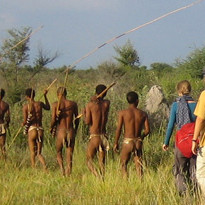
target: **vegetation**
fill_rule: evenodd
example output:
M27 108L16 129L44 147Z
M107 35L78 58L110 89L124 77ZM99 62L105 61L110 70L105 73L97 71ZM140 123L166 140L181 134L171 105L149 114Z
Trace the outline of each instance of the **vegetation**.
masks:
M35 170L30 168L29 154L26 137L21 133L17 136L16 134L21 124L22 118L23 90L27 87L32 86L36 91L36 99L41 99L43 91L56 77L58 80L49 91L48 98L51 104L57 100L56 95L56 91L58 87L63 85L66 66L54 69L50 69L44 66L51 61L49 60L54 60L56 55L52 57L47 57L41 53L34 62L34 65L26 65L26 59L28 49L24 52L25 57L21 56L22 64L19 60L11 61L7 55L3 45L1 55L2 56L0 67L0 86L6 89L5 101L10 102L11 108L11 115L10 134L7 132L7 148L8 158L6 162L0 160L0 191L1 195L0 200L0 204L118 204L150 204L155 205L164 204L179 204L183 205L200 204L201 198L190 190L185 197L180 197L176 190L172 173L173 157L173 151L170 145L170 151L165 153L161 149L166 129L166 123L162 123L162 126L152 131L151 135L144 140L144 176L142 181L136 176L134 164L130 162L129 169L129 181L123 180L120 172L119 157L110 150L107 157L106 173L104 181L94 177L88 170L85 163L85 153L88 136L88 128L81 120L78 132L76 138L76 143L73 162L73 172L70 178L66 178L62 177L56 161L55 139L51 138L49 131L51 116L51 112L44 112L43 124L45 131L45 137L43 153L47 161L49 172L45 174L38 163ZM153 85L160 85L163 89L166 98L170 105L176 96L175 89L176 82L186 79L190 81L193 89L192 93L194 98L197 99L200 93L204 88L200 72L205 65L205 56L200 54L199 50L203 53L205 48L195 50L186 60L178 62L173 66L158 62L152 64L150 69L137 63L139 58L134 48L128 43L131 46L129 52L134 52L134 59L132 63L130 61L125 64L113 61L104 62L96 68L92 68L85 70L73 70L69 74L66 86L68 93L68 98L76 101L79 106L79 112L81 112L87 102L94 93L94 89L97 84L102 83L108 85L115 81L118 83L107 93L107 98L111 100L111 109L109 115L109 120L107 125L111 147L114 139L116 124L116 115L118 111L126 107L126 103L125 96L128 91L133 90L138 91L140 98L139 108L144 109L146 94ZM122 54L119 58L124 62L123 58L127 58L122 48L118 47ZM23 31L23 37L32 31L29 28ZM24 41L24 48L28 48L28 42ZM196 70L197 66L197 74L193 74L192 69ZM14 50L14 55L17 56L18 50ZM14 83L16 78L19 83ZM191 72L185 72L187 68ZM16 73L15 66L18 66Z

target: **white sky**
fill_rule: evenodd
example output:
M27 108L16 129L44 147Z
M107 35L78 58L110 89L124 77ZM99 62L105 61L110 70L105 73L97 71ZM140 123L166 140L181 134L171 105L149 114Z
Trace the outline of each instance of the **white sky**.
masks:
M59 52L60 56L48 67L58 67L71 64L92 50L113 37L114 37L160 16L164 14L193 2L190 0L172 0L170 1L160 0L66 0L0 0L0 47L7 36L7 30L13 28L19 29L26 26L32 27L33 31L43 24L43 29L33 35L30 42L31 53L31 63L37 53L39 45L51 53ZM116 54L113 48L114 45L123 46L129 38L139 54L142 65L148 66L152 63L157 62L174 63L177 58L183 59L196 48L205 46L205 0L199 4L163 19L125 36L103 47L87 58L78 63L76 68L85 68L94 67L106 60L112 59Z

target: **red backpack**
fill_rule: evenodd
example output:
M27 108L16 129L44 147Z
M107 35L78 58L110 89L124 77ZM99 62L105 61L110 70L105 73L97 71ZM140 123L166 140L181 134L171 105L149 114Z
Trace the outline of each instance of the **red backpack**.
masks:
M195 124L193 121L192 123L188 123L182 126L181 129L177 131L176 135L176 139L175 143L176 147L180 150L183 155L188 158L191 158L193 154L192 151L192 141L194 133Z

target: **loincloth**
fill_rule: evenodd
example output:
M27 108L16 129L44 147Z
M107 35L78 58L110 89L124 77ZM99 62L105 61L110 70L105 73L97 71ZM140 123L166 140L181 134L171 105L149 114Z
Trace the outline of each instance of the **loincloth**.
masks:
M41 135L39 131L43 131L44 129L41 127L39 127L31 125L28 130L28 133L32 131L32 130L36 130L38 134L38 142L39 142L43 141L41 139Z
M133 143L134 143L133 151L135 155L139 155L140 152L141 154L141 149L137 149L137 142L142 142L142 140L139 136L138 138L124 138L123 143L124 144L128 144L132 142Z
M125 144L129 144L130 142L134 142L136 145L137 140L138 141L142 142L142 139L140 138L124 138L123 143Z
M73 139L71 139L70 134L71 130L70 132L70 129L62 128L58 128L58 131L64 131L66 135L63 139L63 147L65 144L67 148L71 146L74 142L75 138L74 140L74 136Z
M0 136L6 134L6 129L4 124L0 124Z
M102 152L104 148L107 152L108 151L110 147L109 148L109 144L106 134L91 134L89 138L89 140L93 138L94 137L100 137L101 141L101 144L99 146L99 151Z

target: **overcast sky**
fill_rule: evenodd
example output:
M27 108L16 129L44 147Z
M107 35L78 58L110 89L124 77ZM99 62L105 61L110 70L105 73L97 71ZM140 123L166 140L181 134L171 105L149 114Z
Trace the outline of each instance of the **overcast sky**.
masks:
M45 50L50 52L51 54L57 52L61 55L48 67L58 67L71 64L92 50L108 40L129 30L156 18L166 13L194 2L190 0L93 0L0 0L0 47L4 39L8 37L7 30L13 28L19 29L28 26L34 30L42 25L45 26L31 37L30 45L31 51L31 63L37 52L39 45ZM163 62L173 64L177 58L183 59L195 49L205 46L205 0L200 3L192 7L174 14L134 32L122 37L111 43L103 47L93 54L76 65L78 69L85 68L94 67L107 60L113 59L116 54L113 48L116 45L121 46L125 44L128 39L133 43L134 47L138 52L142 65L148 66L152 63L157 62Z

